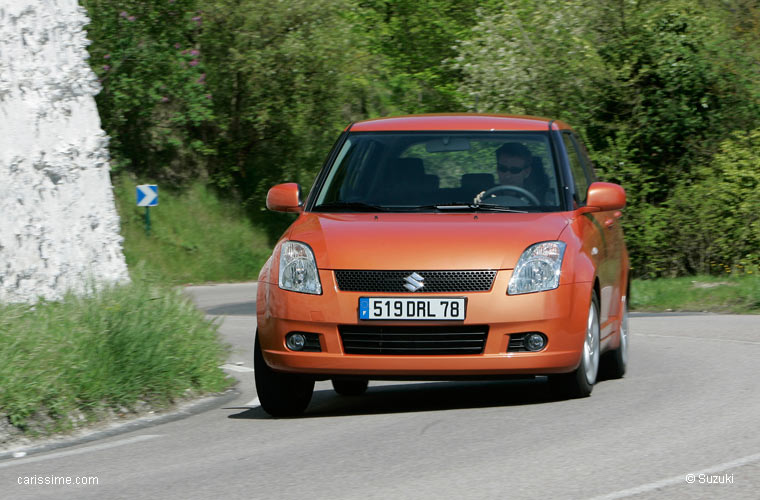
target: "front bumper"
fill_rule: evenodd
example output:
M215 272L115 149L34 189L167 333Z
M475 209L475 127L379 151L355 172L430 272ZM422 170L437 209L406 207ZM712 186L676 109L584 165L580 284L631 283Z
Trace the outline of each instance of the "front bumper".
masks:
M344 354L338 325L365 324L369 322L358 320L358 303L361 296L409 296L413 295L339 291L335 283L333 271L320 270L323 295L309 295L280 290L276 283L259 282L257 301L257 316L259 341L267 364L278 371L329 376L362 376L370 378L395 377L441 377L544 374L563 373L574 370L580 364L592 283L563 284L554 290L514 296L507 295L506 290L512 270L499 271L490 292L439 294L413 294L418 296L443 295L467 297L467 319L456 324L475 325L488 325L488 335L482 354L466 355L368 355ZM547 347L541 352L507 352L509 334L540 331L548 337ZM319 335L322 352L294 352L285 347L285 335L291 331L312 332ZM414 322L415 326L441 324L435 322ZM370 323L392 325L402 322L384 321Z

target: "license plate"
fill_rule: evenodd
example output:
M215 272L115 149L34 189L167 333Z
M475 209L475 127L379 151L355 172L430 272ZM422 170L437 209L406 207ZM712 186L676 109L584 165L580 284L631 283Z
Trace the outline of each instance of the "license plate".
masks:
M361 297L359 301L359 319L364 320L465 320L466 299L454 297L448 298L419 298L377 297Z

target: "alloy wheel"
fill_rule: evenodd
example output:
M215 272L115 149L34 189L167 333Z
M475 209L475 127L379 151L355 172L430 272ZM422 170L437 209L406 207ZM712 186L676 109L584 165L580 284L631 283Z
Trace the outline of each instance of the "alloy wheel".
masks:
M586 380L589 384L593 385L596 381L599 365L599 353L600 347L599 342L599 323L595 305L593 302L590 306L583 354Z

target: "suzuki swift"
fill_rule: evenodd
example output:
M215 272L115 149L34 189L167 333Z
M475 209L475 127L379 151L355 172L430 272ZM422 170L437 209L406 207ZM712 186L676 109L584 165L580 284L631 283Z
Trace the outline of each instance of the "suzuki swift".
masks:
M299 214L277 243L258 280L254 368L258 396L263 410L277 417L301 414L311 401L315 380L330 379L336 392L343 395L363 394L370 379L454 379L458 377L547 376L550 386L566 397L588 397L602 368L613 377L622 377L627 365L629 261L619 221L625 202L625 190L616 184L598 182L584 146L576 133L561 121L530 117L464 114L407 116L368 120L352 124L343 131L305 199L295 182L271 187L265 203L272 210Z

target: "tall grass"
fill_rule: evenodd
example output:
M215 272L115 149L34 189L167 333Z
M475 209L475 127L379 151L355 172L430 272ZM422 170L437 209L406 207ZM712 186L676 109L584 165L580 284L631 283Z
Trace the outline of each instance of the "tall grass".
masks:
M732 274L724 277L708 276L699 276L676 278L664 278L652 280L636 280L632 281L631 306L635 310L658 311L701 311L735 313L760 313L760 276L755 272Z
M146 237L145 226L145 208L136 206L135 195L136 184L145 184L125 174L114 179L114 191L121 220L121 233L124 238L124 251L128 266L132 268L142 261L147 272L164 282L179 284L215 281L220 282L255 280L259 270L270 254L271 247L264 231L254 227L246 217L241 205L231 200L221 200L200 182L181 192L174 192L159 186L159 206L150 208L151 234Z
M226 358L225 348L219 340L216 326L208 321L179 290L152 284L136 275L130 284L109 287L86 297L67 295L61 302L40 302L35 305L0 305L0 418L9 418L12 424L21 429L43 434L70 428L75 420L96 418L99 411L111 408L131 407L146 402L154 407L168 404L189 391L198 392L219 391L230 383L219 367Z

